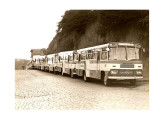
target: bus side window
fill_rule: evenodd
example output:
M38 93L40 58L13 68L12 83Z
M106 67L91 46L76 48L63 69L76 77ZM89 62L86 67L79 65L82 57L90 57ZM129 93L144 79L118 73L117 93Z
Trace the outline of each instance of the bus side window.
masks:
M92 59L93 57L92 53L88 53L88 59Z
M58 62L58 56L56 54L55 58L55 62Z
M78 56L79 58L78 54L73 54L73 59L74 61L78 60Z
M93 58L91 58L97 60L97 57L98 53L94 52L93 54Z
M79 54L80 56L80 60L85 60L86 58L86 54Z
M68 61L68 55L66 55L65 58L66 61Z
M101 54L101 58L102 60L106 60L108 58L107 53L107 51L102 51Z

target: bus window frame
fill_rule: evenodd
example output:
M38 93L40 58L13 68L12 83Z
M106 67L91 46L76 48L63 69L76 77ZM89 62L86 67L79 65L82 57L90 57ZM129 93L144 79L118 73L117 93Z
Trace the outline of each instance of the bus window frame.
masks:
M61 62L65 61L64 56L59 56L59 60L60 58L59 62ZM62 59L61 60L61 58L62 58Z
M61 60L62 56L58 56L58 59L60 63L64 60L62 58Z
M87 58L89 59L86 60L97 60L98 52L94 51L95 52L89 53L88 52L87 56L90 54L92 54L92 59ZM95 59L94 57L94 53L95 54L97 55Z
M58 63L59 59L59 56L57 55L55 55L55 63ZM57 56L57 60L56 58Z
M98 56L98 52L95 51L91 54L93 54L93 59L91 60L97 60ZM94 54L96 54L96 58L94 58Z
M87 60L86 54L87 55L84 51L84 53L80 53L79 55L80 59L79 57L80 60L78 61L83 61ZM85 59L82 60L81 58L82 54L85 54Z
M79 61L79 54L78 53L74 53L73 55L73 61L75 62ZM76 57L74 55L78 55L76 61L74 58Z
M93 55L92 53L87 53L87 60L93 60L91 59L93 58L89 59L89 55L92 55L91 57L93 57Z
M68 61L68 55L65 55L64 57L64 61Z
M68 62L72 62L73 60L73 55L68 55ZM72 57L72 60L69 59Z

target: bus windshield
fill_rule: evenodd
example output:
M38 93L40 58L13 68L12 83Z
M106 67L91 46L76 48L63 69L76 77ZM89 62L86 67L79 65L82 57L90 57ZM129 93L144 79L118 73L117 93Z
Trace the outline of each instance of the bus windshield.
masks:
M139 48L127 48L127 59L130 60L139 60Z
M129 47L125 48L127 47L118 47L116 48L110 48L109 55L109 60L139 60L139 49L137 48L133 48Z

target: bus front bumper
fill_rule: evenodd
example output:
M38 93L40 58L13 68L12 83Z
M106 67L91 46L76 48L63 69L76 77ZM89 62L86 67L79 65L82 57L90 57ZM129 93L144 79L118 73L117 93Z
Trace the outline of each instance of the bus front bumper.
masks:
M114 79L121 80L134 79L142 79L144 77L142 76L108 76L108 79Z

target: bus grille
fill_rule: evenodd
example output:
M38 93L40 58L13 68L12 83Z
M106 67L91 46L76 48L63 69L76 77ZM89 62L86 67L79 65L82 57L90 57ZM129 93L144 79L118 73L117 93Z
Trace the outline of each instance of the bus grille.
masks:
M134 68L134 65L132 64L120 64L120 68Z
M134 71L130 70L120 70L119 73L119 75L123 76L128 75L129 76L130 75L134 75Z

